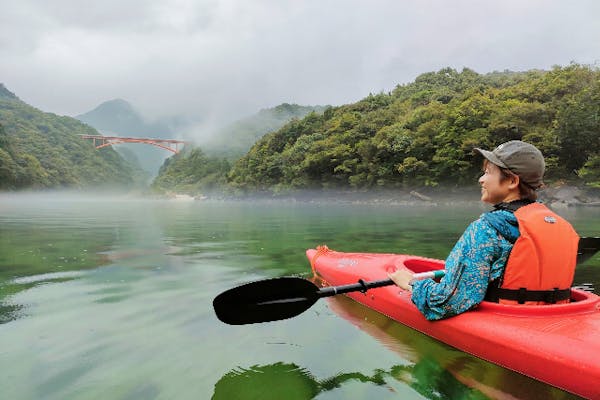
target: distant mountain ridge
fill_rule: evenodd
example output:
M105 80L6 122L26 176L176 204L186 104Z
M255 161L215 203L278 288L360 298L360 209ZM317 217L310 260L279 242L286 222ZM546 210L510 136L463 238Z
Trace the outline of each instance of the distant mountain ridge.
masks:
M0 83L0 99L21 101L16 95L7 89L3 83Z
M102 103L92 110L74 117L100 130L117 133L122 136L142 137L147 136L158 138L171 138L174 134L174 129L177 122L172 119L159 120L154 122L148 122L142 116L130 103L122 99L114 99Z
M103 103L92 110L83 114L77 115L76 118L100 130L112 131L122 133L126 133L132 136L138 136L147 133L147 126L141 117L127 101L120 99L115 99ZM141 130L144 132L139 132Z

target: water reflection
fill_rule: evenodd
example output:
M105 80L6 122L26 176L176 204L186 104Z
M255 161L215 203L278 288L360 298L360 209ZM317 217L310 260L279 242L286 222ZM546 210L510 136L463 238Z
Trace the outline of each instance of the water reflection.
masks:
M20 277L4 283L0 282L0 325L6 323L22 318L27 317L27 306L23 304L18 304L15 300L15 295L20 292L26 290L49 283L61 283L71 281L83 275L78 271L70 271L72 272L52 273L24 277Z
M277 399L312 399L321 391L320 384L311 373L294 364L277 363L268 365L234 369L223 376L215 385L212 400L225 400L236 399L241 400L260 399L264 400Z
M260 366L256 365L248 368L237 368L227 373L215 384L212 400L278 400L282 399L303 400L315 399L321 393L340 388L350 382L384 387L387 391L395 392L394 386L387 384L390 379L403 383L424 397L430 399L484 399L488 397L481 392L461 382L434 359L429 357L425 357L413 365L397 365L387 370L374 370L372 376L357 372L342 373L330 378L319 380L307 370L295 364L278 362L273 364Z
M0 325L6 323L13 321L19 318L22 318L25 314L25 306L18 304L11 304L3 300L0 304Z

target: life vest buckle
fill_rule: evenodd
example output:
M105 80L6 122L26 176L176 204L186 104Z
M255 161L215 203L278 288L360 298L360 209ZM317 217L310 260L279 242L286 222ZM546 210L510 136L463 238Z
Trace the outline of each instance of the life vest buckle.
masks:
M526 299L527 295L527 289L525 288L520 288L518 289L517 298L518 304L525 304Z
M547 297L545 301L548 303L552 304L556 304L556 303L558 299L558 293L559 289L556 287L551 291L547 292Z

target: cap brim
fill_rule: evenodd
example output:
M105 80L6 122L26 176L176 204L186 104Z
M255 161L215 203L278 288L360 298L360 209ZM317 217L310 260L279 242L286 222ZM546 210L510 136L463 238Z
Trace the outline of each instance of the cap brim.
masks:
M501 161L498 157L491 152L483 149L477 148L473 150L479 152L482 156L494 164L502 168L508 168L505 163Z

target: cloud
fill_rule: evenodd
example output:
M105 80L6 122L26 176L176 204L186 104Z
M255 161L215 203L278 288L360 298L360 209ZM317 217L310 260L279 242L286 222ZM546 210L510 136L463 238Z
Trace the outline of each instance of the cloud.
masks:
M72 115L88 111L103 101L119 97L126 99L149 115L185 114L205 120L231 120L283 102L307 104L340 104L355 101L372 92L392 90L395 85L412 81L418 74L450 66L456 68L468 67L482 73L494 70L544 68L573 62L596 63L600 53L600 3L592 0L578 2L531 0L478 1L472 0L372 1L332 0L328 1L214 0L136 0L124 2L117 0L98 2L22 0L5 4L0 19L0 81L24 100L43 110Z

